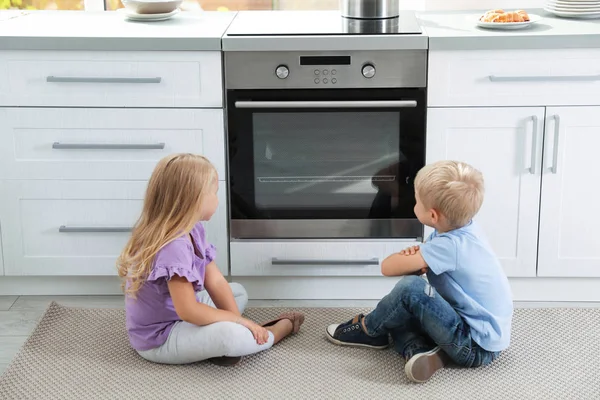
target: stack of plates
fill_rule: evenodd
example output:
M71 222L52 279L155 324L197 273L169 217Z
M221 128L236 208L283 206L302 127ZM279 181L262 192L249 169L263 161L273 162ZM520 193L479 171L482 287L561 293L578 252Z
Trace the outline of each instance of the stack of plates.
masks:
M136 21L160 21L169 19L179 12L179 7L182 3L183 0L121 0L121 2L125 8L116 10L129 20Z
M123 15L127 19L133 21L138 21L142 22L147 21L147 22L160 21L166 20L171 18L175 15L181 11L178 8L170 12L164 13L147 14L143 14L137 13L128 9L122 8L117 10L117 12Z
M560 17L573 18L600 18L600 0L546 0L545 11L546 11Z

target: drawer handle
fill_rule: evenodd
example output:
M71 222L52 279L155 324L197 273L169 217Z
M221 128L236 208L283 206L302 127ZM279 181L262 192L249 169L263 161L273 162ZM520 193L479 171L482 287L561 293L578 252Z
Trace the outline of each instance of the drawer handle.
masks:
M117 144L81 143L65 143L55 142L51 145L53 149L61 149L94 150L144 150L165 149L165 143L145 144Z
M587 81L600 81L600 75L559 76L499 76L491 75L488 77L491 82L564 82Z
M125 233L133 231L131 227L85 227L87 226L73 227L63 225L59 227L59 233Z
M554 132L553 155L553 160L551 168L551 172L554 174L557 174L558 168L558 155L559 145L560 123L560 118L558 115L554 115L553 117L555 125L554 128Z
M274 265L302 265L306 266L315 265L321 265L344 266L356 266L375 265L379 265L379 259L377 258L362 260L337 260L303 259L284 259L272 258L271 262L273 266Z
M536 116L532 116L532 120L533 124L532 129L532 138L531 161L531 165L529 169L529 172L534 175L536 174L536 159L537 151L538 143L537 145L538 129L538 117Z
M47 76L46 81L54 83L133 83L137 84L160 83L162 79L161 77L145 78L129 78L107 77L69 77L51 76Z

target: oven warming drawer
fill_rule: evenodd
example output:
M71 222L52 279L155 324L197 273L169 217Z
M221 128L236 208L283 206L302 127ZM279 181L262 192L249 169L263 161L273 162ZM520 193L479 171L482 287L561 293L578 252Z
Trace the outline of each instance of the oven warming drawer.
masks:
M319 240L291 241L250 240L230 242L231 276L381 276L380 264L388 256L412 245L419 245L419 242L410 240L363 241L355 240Z

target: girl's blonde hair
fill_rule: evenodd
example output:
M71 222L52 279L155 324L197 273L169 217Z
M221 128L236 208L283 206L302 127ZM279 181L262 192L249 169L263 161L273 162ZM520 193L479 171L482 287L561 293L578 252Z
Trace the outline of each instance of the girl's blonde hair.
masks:
M155 168L149 181L145 196L142 213L133 229L131 237L119 257L117 263L118 273L122 281L122 287L126 294L134 298L150 273L154 259L159 250L177 238L190 232L194 226L201 218L201 201L217 179L217 173L213 165L204 156L189 154L173 154L160 160Z
M484 180L481 172L467 163L449 160L444 160L427 165L420 170L415 179L415 190L420 200L425 207L435 209L443 215L451 226L458 228L467 224L479 211L482 205L484 197Z

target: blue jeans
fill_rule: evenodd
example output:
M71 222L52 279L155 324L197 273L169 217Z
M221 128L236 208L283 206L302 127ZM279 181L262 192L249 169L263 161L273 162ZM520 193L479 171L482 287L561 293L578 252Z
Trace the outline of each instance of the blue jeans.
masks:
M465 367L476 367L489 364L498 357L499 352L492 352L484 350L472 340L469 326L446 300L431 286L422 277L412 276L406 276L399 281L391 292L380 301L375 309L364 320L368 335L375 337L390 334L393 340L396 351L408 360L416 354L432 350L435 346L440 346L456 364Z

